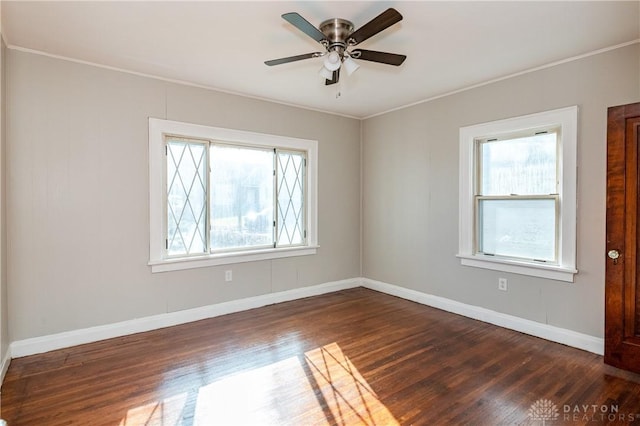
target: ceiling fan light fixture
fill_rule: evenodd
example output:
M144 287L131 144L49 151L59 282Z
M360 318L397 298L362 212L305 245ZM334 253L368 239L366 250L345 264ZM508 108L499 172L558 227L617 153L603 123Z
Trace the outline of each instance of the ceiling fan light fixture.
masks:
M345 70L349 76L353 74L353 73L361 66L355 62L351 57L347 56L346 55L343 61L343 66Z
M341 58L339 53L335 51L332 51L325 55L323 63L325 68L330 71L334 71L340 68L341 64Z

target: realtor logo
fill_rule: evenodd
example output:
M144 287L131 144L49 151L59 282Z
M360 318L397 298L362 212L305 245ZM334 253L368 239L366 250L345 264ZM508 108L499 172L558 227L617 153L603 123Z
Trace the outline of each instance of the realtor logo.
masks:
M537 421L542 421L543 426L546 424L546 421L552 421L557 420L560 414L557 407L551 400L545 399L540 399L533 403L528 410L528 415L532 420Z

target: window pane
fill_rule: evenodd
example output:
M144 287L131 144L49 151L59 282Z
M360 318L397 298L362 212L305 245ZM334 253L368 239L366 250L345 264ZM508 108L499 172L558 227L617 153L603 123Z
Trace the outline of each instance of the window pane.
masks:
M273 169L273 150L258 149L223 145L212 145L210 157L211 167L211 250L224 250L232 248L246 248L273 245Z
M480 176L481 180L480 195L508 195L512 194L527 195L557 194L557 169L556 165L557 155L557 133L548 133L533 136L504 140L482 142L480 146L481 170Z
M301 153L278 151L277 156L278 197L277 204L278 208L277 225L277 246L296 245L304 244L304 206L303 202L304 198L304 155Z
M483 199L478 201L479 227L479 251L488 254L549 261L556 261L556 199L500 200Z
M167 140L167 147L167 245L168 255L184 255L202 253L207 252L206 230L206 145L202 143L177 140Z

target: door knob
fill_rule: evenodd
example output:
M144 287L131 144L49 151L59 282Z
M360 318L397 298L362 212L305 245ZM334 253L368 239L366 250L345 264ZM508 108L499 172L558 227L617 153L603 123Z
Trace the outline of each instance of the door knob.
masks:
M613 260L614 262L614 264L616 264L618 259L620 256L620 254L618 250L612 249L613 250L609 250L607 254L609 258Z

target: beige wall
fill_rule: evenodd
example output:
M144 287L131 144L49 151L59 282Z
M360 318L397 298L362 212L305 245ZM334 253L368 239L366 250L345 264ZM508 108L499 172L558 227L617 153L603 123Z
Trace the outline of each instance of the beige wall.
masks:
M366 120L363 125L363 276L392 284L599 337L603 337L604 319L604 280L606 145L606 115L608 106L640 101L640 45L630 46L534 72ZM578 178L578 274L573 284L460 266L456 257L458 240L458 137L459 127L563 107L579 105ZM509 291L505 293L497 290L498 277L508 277Z
M360 169L360 121L157 80L17 51L7 51L7 117L8 165L9 312L11 341L197 307L225 301L355 277L359 277ZM319 140L319 247L317 255L154 274L147 265L149 239L148 124L148 116L208 125ZM233 269L233 283L224 282L225 269Z

